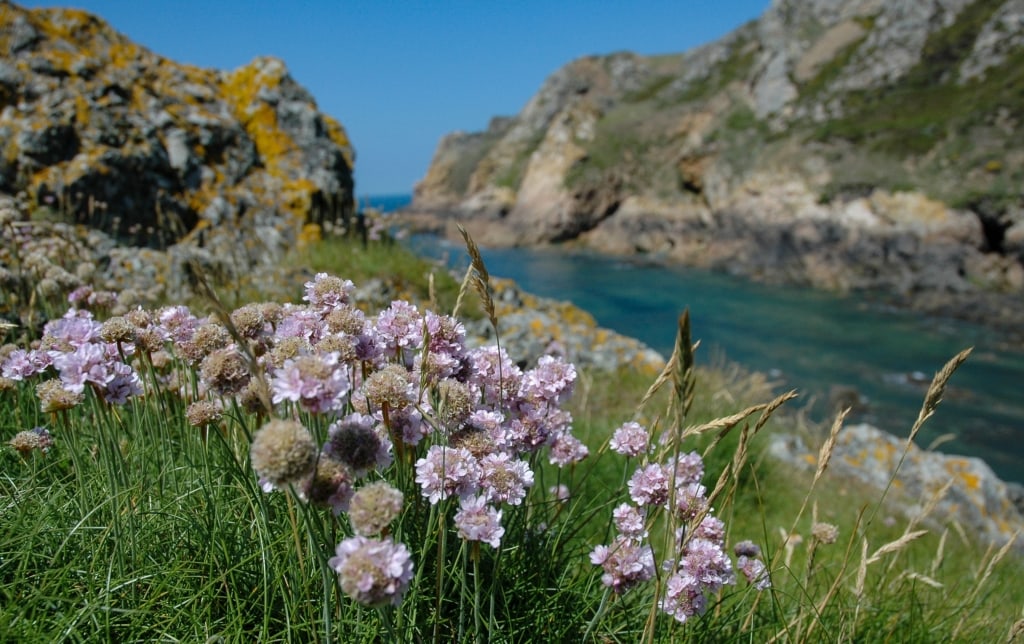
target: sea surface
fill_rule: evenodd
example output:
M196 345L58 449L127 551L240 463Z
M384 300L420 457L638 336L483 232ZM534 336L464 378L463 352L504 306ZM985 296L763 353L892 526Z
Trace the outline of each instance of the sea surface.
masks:
M826 420L830 396L840 389L859 393L866 405L847 422L865 421L898 435L906 435L915 419L932 375L960 350L974 346L974 352L951 379L945 398L916 441L923 447L948 434L939 450L982 457L1003 479L1024 482L1024 352L1009 349L984 328L955 320L924 317L857 296L843 297L810 289L757 284L724 274L556 248L482 249L482 256L491 274L513 279L526 290L547 297L568 300L590 312L602 326L639 339L667 356L671 352L678 316L686 307L690 310L694 340L699 339L698 364L727 360L770 375L780 391L795 387L800 393L799 403L814 420ZM430 236L413 236L407 243L419 253L459 268L469 263L462 246ZM369 198L371 204L385 212L408 204L408 195Z

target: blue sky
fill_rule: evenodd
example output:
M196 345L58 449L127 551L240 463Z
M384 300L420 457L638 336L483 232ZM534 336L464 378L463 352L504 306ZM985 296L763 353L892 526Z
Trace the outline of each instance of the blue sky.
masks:
M205 67L233 69L262 54L283 58L294 78L313 94L321 110L337 118L346 128L356 148L357 195L407 193L424 174L440 137L453 130L482 130L492 116L517 114L549 74L577 57L627 50L645 54L680 52L715 39L763 13L770 0L498 1L326 0L286 1L252 0L69 0L65 3L22 1L23 6L74 6L95 13L135 41L170 59Z

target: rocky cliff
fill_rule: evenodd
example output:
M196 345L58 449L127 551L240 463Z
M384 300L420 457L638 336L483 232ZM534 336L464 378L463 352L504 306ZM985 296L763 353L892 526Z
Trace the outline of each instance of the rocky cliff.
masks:
M485 244L530 244L575 241L606 252L651 254L684 263L830 289L882 291L929 310L978 318L1010 328L1020 325L1024 269L1024 0L774 0L763 16L715 42L683 54L649 57L626 53L580 59L556 71L516 117L494 119L485 133L454 133L442 139L427 174L416 187L410 218L434 227L456 218Z
M216 245L217 238L231 231L227 244L237 249L240 229L259 244L250 244L255 259L292 242L303 223L347 218L353 206L353 150L341 124L318 110L312 97L293 80L282 61L262 57L235 71L225 72L177 64L130 41L93 15L73 9L25 10L8 2L0 2L0 193L14 194L33 216L99 228L127 244L162 248L185 240L197 247Z

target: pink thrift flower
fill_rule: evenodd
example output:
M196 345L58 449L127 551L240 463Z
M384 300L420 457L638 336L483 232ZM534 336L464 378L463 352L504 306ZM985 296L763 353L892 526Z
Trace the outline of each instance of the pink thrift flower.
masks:
M751 557L741 556L737 560L737 567L749 583L754 586L756 590L761 591L771 587L771 582L766 565L759 559Z
M529 401L542 401L557 404L565 403L572 393L575 380L577 376L574 365L561 359L548 355L539 358L537 367L523 374L520 387L520 398Z
M668 480L662 466L658 464L650 464L643 468L636 470L628 483L630 497L638 506L656 506L664 504L668 498Z
M642 545L630 539L619 536L610 546L599 545L591 552L590 559L593 564L603 566L602 583L617 593L621 594L641 583L649 580L654 576L655 568L653 552L649 545Z
M390 306L378 315L375 327L377 337L381 345L387 353L394 355L403 350L415 350L421 346L423 339L423 319L415 306L403 300L394 300Z
M426 456L416 461L416 481L420 486L424 497L434 504L453 495L464 497L473 493L477 490L481 473L479 464L467 449L446 447L441 445L430 446Z
M563 433L557 437L551 447L549 458L549 463L562 467L582 461L589 453L589 449L580 441L572 435Z
M319 355L306 355L287 359L281 368L274 370L271 380L273 395L272 400L275 405L286 400L299 403L304 409L316 413L321 413L341 408L344 403L344 398L350 391L348 372L344 364L340 364L338 353L331 353Z
M639 456L645 453L649 445L649 436L647 430L638 423L634 422L627 422L614 431L609 445L612 450L620 454L631 457Z
M511 505L520 505L526 495L526 490L534 483L534 475L526 461L513 460L511 456L505 453L485 455L479 462L482 474L480 481L481 488L485 491L488 501L495 503L507 503Z
M323 272L315 274L314 280L304 283L305 293L302 299L314 307L327 311L335 309L348 302L350 293L354 290L355 286L353 282L329 275Z
M337 547L335 556L329 559L328 563L338 574L341 588L349 597L362 604L375 607L399 604L413 576L413 565L410 552L404 544L393 542L389 539L381 539L355 536L342 541Z
M626 503L622 503L613 510L613 520L618 531L623 537L639 540L647 536L644 517L637 508Z
M502 512L487 505L487 496L474 496L460 500L460 510L455 514L454 521L460 537L470 541L482 541L496 548L500 547L501 539L504 534L504 529L501 525Z
M704 473L704 465L702 457L695 451L688 454L680 455L676 463L674 484L677 489L687 485L700 483ZM670 472L674 460L670 458L665 471Z

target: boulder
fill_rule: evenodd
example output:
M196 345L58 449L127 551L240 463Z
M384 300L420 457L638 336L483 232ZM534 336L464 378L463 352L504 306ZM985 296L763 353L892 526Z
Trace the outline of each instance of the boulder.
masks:
M880 492L888 488L890 501L909 517L920 515L933 497L949 482L950 487L937 503L931 515L925 518L925 523L940 529L952 522L957 522L970 534L1000 547L1024 529L1020 487L1000 480L982 459L952 455L924 450L911 443L901 464L906 441L867 424L859 424L841 428L828 468L831 476L849 477ZM773 437L769 452L775 457L792 465L813 470L817 465L817 451L809 449L799 437L787 435ZM1018 538L1015 542L1016 549L1024 552L1024 541Z

